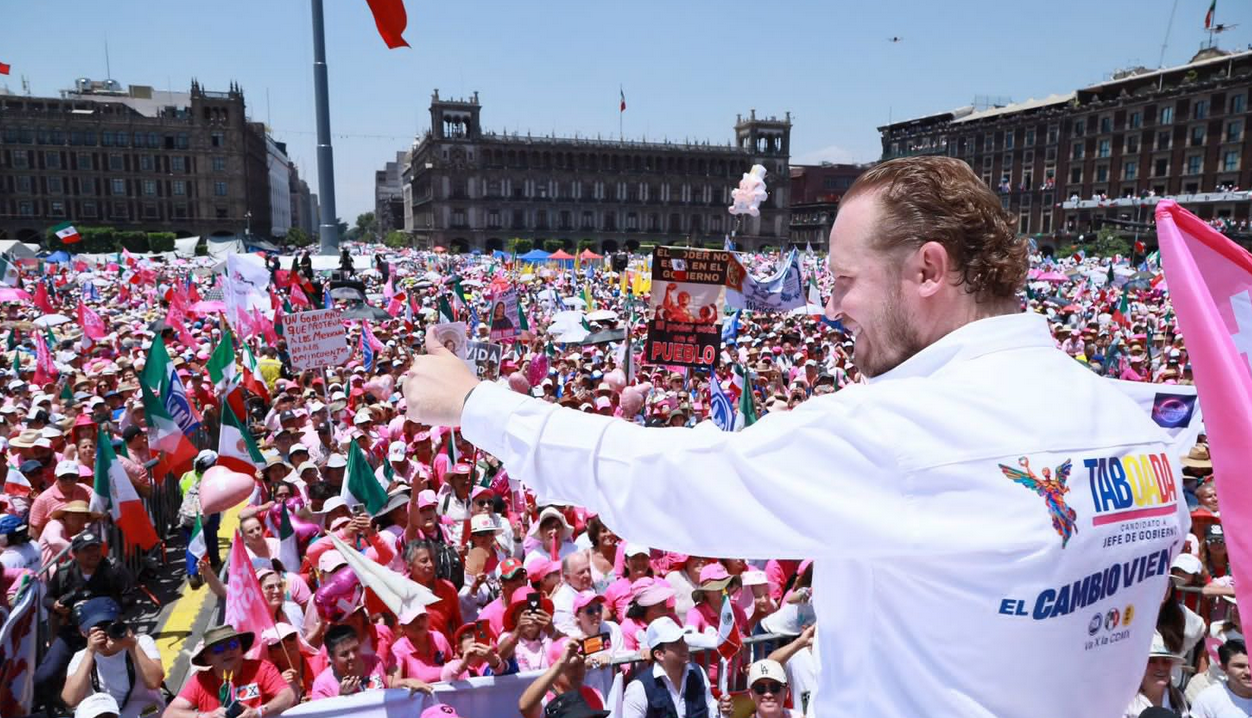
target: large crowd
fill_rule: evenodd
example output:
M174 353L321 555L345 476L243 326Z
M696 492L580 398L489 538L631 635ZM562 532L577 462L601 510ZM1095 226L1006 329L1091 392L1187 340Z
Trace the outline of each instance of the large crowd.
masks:
M810 561L686 555L633 542L583 507L552 503L534 495L452 427L423 425L408 419L402 385L410 356L423 350L429 328L451 317L466 323L469 341L489 342L500 313L492 298L512 289L519 293L518 335L502 344L499 360L478 362L483 378L566 407L644 424L713 432L709 373L647 363L644 353L650 270L646 256L577 259L576 264L526 263L511 254L461 255L361 246L332 269L314 271L309 257L268 258L271 307L253 322L228 321L217 294L221 269L212 260L105 256L22 268L22 296L7 302L1 388L0 539L5 601L38 580L48 628L35 675L36 707L81 717L264 718L306 701L394 687L423 692L470 677L532 674L516 705L522 716L660 716L806 716L817 680ZM1194 527L1173 567L1139 693L1125 716L1155 705L1199 717L1252 714L1252 680L1204 436L1181 458ZM1136 382L1190 385L1192 369L1155 259L1035 255L1022 309L1050 317L1058 348L1102 376ZM192 667L182 685L169 685L157 644L127 621L144 591L121 557L137 548L108 546L117 514L99 501L100 462L116 460L140 498L176 485L180 503L170 543L204 541L203 555L187 553L187 590L227 598L235 525L272 624L260 632L226 624L211 627L186 646ZM852 337L809 307L785 314L741 313L724 336L715 376L738 408L750 405L754 419L863 381L851 361ZM241 507L213 514L200 510L200 484L219 462L219 439L229 403L209 366L223 341L243 376L242 424L259 451L251 494ZM346 322L351 358L341 365L296 370L277 316L330 306L360 310L353 291L384 312ZM195 457L176 467L159 449L144 370L155 344L165 347L198 427ZM436 601L395 612L361 586L341 546L430 590ZM387 496L372 513L345 500L345 484L362 468ZM807 251L799 261L823 298L832 286L821 258ZM742 253L749 272L770 275L780 256ZM558 313L583 311L576 343ZM79 305L101 317L105 335L84 327ZM437 703L421 716L456 716L454 708ZM770 652L751 651L753 636L771 636ZM726 636L725 605L733 612L733 637ZM75 318L59 324L38 319L58 314Z

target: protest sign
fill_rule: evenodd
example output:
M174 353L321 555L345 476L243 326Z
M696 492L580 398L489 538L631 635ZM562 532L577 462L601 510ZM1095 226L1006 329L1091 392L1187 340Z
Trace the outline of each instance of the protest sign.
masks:
M478 371L468 352L468 340L466 322L448 322L434 325L428 330L430 336L434 337L436 341L466 363L471 370Z
M516 322L519 315L518 310L518 294L516 288L510 288L496 294L491 301L490 328L490 341L512 341L518 333Z
M347 361L352 352L346 341L346 332L340 312L334 308L283 315L282 321L291 363L296 370L317 369L327 366L339 365Z
M719 310L724 285L743 281L738 272L739 265L727 251L668 247L658 247L654 250L652 270L652 287L645 358L646 363L712 368L716 365L720 348Z
M489 371L492 367L498 371L504 347L498 344L472 341L467 344L467 358L476 368L478 375L482 376L489 373L494 373Z
M742 283L729 281L726 302L732 308L760 312L785 312L805 305L806 301L797 250L792 249L783 263L772 276L759 280L746 273L741 271ZM730 260L742 269L737 257Z

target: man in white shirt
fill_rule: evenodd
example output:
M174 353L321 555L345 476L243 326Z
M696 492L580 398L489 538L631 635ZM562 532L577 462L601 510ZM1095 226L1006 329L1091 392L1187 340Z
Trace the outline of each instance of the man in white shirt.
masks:
M566 555L562 560L562 573L563 581L552 596L554 610L553 625L557 630L566 635L577 635L577 622L575 617L574 600L580 592L592 589L592 578L589 552L584 550Z
M77 609L80 629L87 639L87 647L77 652L69 663L62 698L71 708L93 693L107 693L115 699L120 707L120 718L157 718L166 706L160 690L164 675L159 652L151 636L138 635L128 626L118 623L119 608L112 598L100 597L89 600Z
M1226 681L1213 685L1201 692L1192 705L1191 714L1192 718L1246 718L1252 715L1252 671L1250 667L1245 643L1241 640L1229 640L1219 647L1218 652L1221 666L1226 675Z
M822 674L812 713L828 718L916 716L921 705L930 718L1049 718L1060 715L1117 715L1137 692L1171 562L1190 526L1179 467L1165 434L1132 400L1056 348L1045 317L1020 312L1029 249L993 192L959 159L925 156L884 162L865 172L844 196L830 238L833 293L826 311L854 336L854 363L868 381L769 415L740 433L654 429L561 408L477 380L456 357L436 346L414 361L404 388L410 416L426 423L461 426L464 436L546 500L583 504L631 540L693 555L815 559L813 594ZM1019 667L1025 659L1048 668L1047 680Z
M675 712L668 715L689 716L688 701L697 700L706 704L708 718L731 715L732 703L727 695L721 705L713 698L707 675L699 665L690 662L689 648L685 639L687 632L669 617L660 617L649 624L645 636L645 644L652 657L651 669L645 666L624 691L621 718L664 718L667 698Z

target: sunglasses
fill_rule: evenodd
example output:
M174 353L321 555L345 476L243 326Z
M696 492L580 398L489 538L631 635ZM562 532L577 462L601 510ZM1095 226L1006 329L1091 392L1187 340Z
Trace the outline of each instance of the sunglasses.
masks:
M228 640L214 644L211 648L211 652L217 655L223 654L228 651L237 650L241 647L241 642L236 637Z
M774 681L759 681L752 686L753 692L759 696L763 696L767 694L773 694L777 695L781 693L783 686L780 682Z
M492 505L492 499L478 499L473 502L477 506L482 506L487 507Z
M593 614L601 614L603 611L603 606L598 603L593 603L586 606L582 609L584 613Z

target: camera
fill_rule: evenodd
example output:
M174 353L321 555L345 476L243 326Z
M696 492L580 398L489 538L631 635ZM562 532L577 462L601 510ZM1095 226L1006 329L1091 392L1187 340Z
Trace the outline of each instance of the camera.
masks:
M106 633L111 639L118 640L125 638L129 631L129 627L127 623L120 620L116 620L109 624L106 629Z

